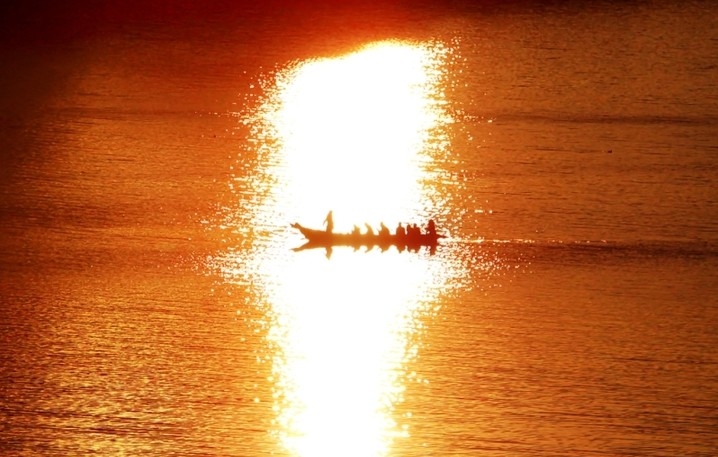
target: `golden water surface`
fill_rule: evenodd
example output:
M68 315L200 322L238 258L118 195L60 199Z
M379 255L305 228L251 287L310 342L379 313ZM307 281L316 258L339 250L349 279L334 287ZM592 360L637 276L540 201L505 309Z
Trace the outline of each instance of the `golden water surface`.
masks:
M58 455L417 456L714 456L718 454L718 199L715 192L717 10L709 1L657 2L476 2L471 6L445 2L301 2L276 8L274 2L147 2L147 9L58 3L54 8L4 7L0 35L0 312L0 456ZM336 230L435 221L445 235L435 252L341 247L293 251L305 242L291 222L318 228L331 209Z
M350 249L333 252L292 252L287 248L302 241L298 233L288 233L288 223L297 220L319 227L326 211L333 208L337 231L349 231L352 225L367 222L378 229L378 223L425 222L425 218L441 214L440 195L429 170L434 157L447 151L441 132L449 120L442 97L443 66L449 50L440 45L382 42L340 57L296 62L277 76L275 86L252 120L258 148L262 151L264 165L251 185L266 189L256 203L241 209L230 223L266 227L247 252L229 252L218 261L229 280L250 276L260 306L267 308L267 343L271 349L275 433L283 446L297 456L331 456L335 455L386 456L394 439L410 435L406 417L397 411L407 383L422 381L406 365L418 354L422 327L436 311L433 298L450 287L451 275L457 275L456 266L443 257L428 258L429 253L372 252L358 256Z

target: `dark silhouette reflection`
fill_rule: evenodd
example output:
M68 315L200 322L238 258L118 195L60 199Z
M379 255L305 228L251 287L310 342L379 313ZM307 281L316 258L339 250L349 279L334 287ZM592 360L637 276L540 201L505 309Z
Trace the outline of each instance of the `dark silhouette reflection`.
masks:
M296 251L321 248L325 248L327 258L331 257L333 247L340 246L352 247L356 251L363 247L367 253L376 247L383 252L394 246L400 252L418 252L423 248L427 248L432 256L436 251L440 239L445 237L436 232L434 221L429 221L428 230L424 232L415 224L404 226L400 223L393 235L383 223L377 234L369 224L365 224L366 230L363 234L356 225L351 233L336 233L325 230L307 228L297 223L290 224L292 227L300 231L307 240L305 244L292 250Z

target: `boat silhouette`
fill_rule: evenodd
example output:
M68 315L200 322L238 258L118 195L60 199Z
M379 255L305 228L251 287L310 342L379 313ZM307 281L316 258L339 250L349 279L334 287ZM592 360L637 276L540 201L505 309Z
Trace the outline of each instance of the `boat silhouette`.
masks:
M439 240L445 236L434 232L425 232L405 234L380 232L376 233L368 230L363 233L356 231L349 233L337 233L330 231L305 227L298 223L292 223L291 227L297 229L307 240L305 244L293 250L298 251L307 249L324 248L329 249L340 246L353 247L355 250L364 247L369 251L375 247L385 250L393 246L400 250L417 251L423 247L429 248L430 252L434 254Z

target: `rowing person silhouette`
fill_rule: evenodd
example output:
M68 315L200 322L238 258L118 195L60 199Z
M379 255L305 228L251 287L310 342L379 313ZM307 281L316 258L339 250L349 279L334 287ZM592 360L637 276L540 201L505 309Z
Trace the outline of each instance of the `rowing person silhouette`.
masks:
M326 226L326 232L328 233L332 233L334 227L333 218L333 212L334 211L330 210L327 215L324 221L324 223Z

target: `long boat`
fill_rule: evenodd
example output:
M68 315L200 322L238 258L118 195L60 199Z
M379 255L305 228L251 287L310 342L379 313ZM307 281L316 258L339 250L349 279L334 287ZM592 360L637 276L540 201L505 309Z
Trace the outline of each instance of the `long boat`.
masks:
M417 250L422 247L436 248L439 239L444 238L444 236L436 233L420 233L409 235L405 235L374 233L343 233L329 232L325 230L315 229L305 227L297 223L292 223L291 226L299 231L307 240L306 244L295 250L299 250L322 247L328 248L338 246L347 246L356 248L363 247L371 248L375 246L385 249L391 246L395 246L400 250L406 249L411 250Z

